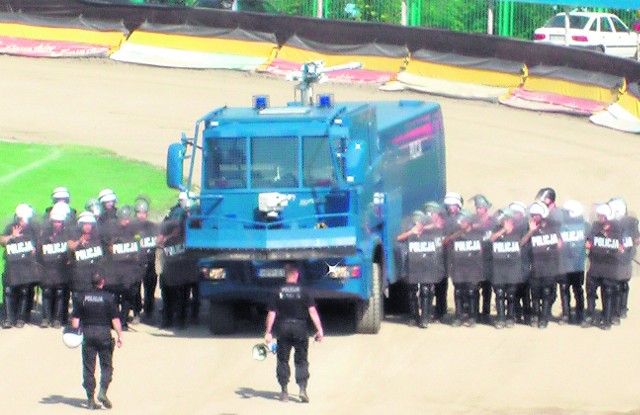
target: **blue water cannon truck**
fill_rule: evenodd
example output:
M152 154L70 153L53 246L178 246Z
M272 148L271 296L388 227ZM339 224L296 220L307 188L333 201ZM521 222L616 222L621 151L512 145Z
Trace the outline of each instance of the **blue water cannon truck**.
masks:
M444 130L441 109L437 103L411 100L337 103L332 95L313 96L313 84L322 78L322 68L316 62L303 65L293 101L283 106L271 106L267 96L255 96L251 107L240 108L220 107L197 120L193 137L182 136L181 142L170 145L167 158L167 185L196 196L199 207L186 221L186 250L197 258L202 277L200 291L201 298L210 302L209 328L214 335L234 332L239 313L253 307L264 307L272 294L284 280L283 261L297 261L300 267L300 282L311 290L317 301L331 300L348 302L349 317L355 332L375 334L379 331L384 315L384 301L389 289L402 280L402 263L396 238L413 211L422 208L426 201L442 199L446 187Z

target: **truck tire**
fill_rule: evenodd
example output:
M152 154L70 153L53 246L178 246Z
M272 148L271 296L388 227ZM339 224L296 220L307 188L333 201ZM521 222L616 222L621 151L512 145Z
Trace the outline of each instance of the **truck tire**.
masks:
M235 328L235 318L232 304L223 302L218 302L211 300L209 307L209 329L212 335L221 335L234 333Z
M383 305L381 275L380 265L376 263L372 263L372 280L373 288L372 296L367 300L357 302L355 306L355 329L356 333L367 334L376 334L380 331L381 322L383 318Z

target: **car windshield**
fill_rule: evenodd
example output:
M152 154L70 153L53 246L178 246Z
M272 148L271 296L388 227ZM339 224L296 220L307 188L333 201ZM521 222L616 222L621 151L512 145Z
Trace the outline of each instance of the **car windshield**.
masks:
M569 24L570 28L575 29L583 29L587 24L589 20L589 17L580 15L569 15ZM546 23L544 27L549 28L565 28L565 14L558 14L552 18Z

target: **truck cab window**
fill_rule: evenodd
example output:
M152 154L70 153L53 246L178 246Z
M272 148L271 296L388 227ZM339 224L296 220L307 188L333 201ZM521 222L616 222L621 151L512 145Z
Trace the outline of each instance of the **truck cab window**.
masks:
M328 138L326 137L303 137L303 169L304 179L303 186L310 187L334 186L337 182L332 159L332 154Z
M209 143L205 165L207 181L207 187L213 189L236 188L242 188L246 187L247 162L246 151L246 140L243 138L235 138L233 139L221 139L209 140Z

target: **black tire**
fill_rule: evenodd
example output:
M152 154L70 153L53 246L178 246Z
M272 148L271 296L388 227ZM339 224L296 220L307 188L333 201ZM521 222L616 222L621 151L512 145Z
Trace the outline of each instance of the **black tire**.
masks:
M235 316L233 307L231 303L218 302L211 300L209 307L209 329L212 335L219 335L230 334L235 331Z
M355 329L356 333L365 334L376 334L379 332L384 312L383 305L382 286L380 265L374 262L372 265L372 295L368 300L357 302L355 306Z

